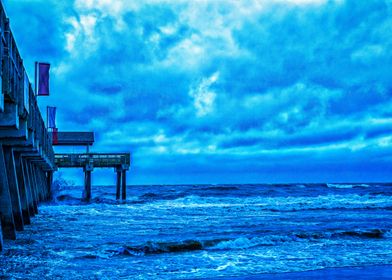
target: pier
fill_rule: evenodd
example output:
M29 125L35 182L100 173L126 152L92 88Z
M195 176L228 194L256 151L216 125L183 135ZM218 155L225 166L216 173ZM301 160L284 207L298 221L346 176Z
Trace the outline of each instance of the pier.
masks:
M56 166L60 168L82 168L85 174L84 195L84 200L89 201L91 198L91 178L92 172L94 168L114 168L117 174L116 189L116 199L120 199L120 188L121 190L121 197L124 201L126 198L126 173L129 169L130 163L130 153L83 153L81 154L55 154L55 160Z
M0 54L2 61L0 92L0 242L0 252L3 246L3 239L15 240L17 236L17 231L21 231L32 222L32 218L38 213L38 203L50 200L54 173L60 168L83 168L85 176L84 192L83 199L87 201L91 200L91 181L94 168L113 168L117 174L116 198L120 200L120 189L122 199L126 199L126 174L130 166L130 153L113 154L101 153L90 153L89 148L94 144L94 134L90 132L58 132L55 137L47 128L37 102L36 93L26 74L25 68L14 39L9 22L1 2L0 3ZM86 146L86 153L76 154L55 154L53 146Z

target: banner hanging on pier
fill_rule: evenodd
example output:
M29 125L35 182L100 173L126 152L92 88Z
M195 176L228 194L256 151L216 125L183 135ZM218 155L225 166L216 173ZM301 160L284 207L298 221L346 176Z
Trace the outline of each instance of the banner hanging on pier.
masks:
M49 96L50 91L49 90L49 76L50 64L46 63L38 63L38 95L41 96Z
M56 128L56 107L52 107L48 106L47 108L47 112L48 122L47 124L48 128L52 128L52 129Z
M54 145L58 144L58 130L57 128L53 128L52 135L52 144Z

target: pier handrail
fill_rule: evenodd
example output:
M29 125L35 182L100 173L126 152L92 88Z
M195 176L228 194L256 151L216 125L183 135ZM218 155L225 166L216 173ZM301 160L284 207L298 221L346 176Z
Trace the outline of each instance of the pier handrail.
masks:
M83 167L89 163L95 167L116 167L122 165L130 166L131 160L130 153L71 153L67 154L55 154L55 160L56 166L60 168Z
M0 120L2 120L2 132L0 137L3 143L12 144L17 140L21 146L30 147L36 152L36 158L40 158L45 170L54 170L54 152L48 131L39 108L35 94L26 73L25 67L10 26L10 22L7 16L1 0L0 5L0 56L3 60L3 64L0 70L1 87L0 96Z

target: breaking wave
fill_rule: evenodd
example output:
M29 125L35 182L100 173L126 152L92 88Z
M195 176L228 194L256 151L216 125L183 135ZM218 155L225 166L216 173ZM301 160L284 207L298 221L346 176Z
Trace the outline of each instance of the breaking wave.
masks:
M315 210L342 209L347 209L351 210L360 209L379 209L392 210L392 197L389 196L365 194L367 195L350 194L352 195L322 195L310 198L308 197L255 197L243 198L227 197L223 198L215 197L202 197L193 195L180 198L167 202L157 202L165 205L170 203L170 207L187 208L218 207L255 207L260 210L281 211L283 212L288 211Z
M327 187L332 188L343 189L360 188L366 188L371 186L367 184L334 184L330 183L325 185L327 185Z
M188 240L176 242L148 242L139 246L124 246L114 250L106 250L113 255L137 256L141 256L153 254L176 253L205 250L239 250L252 248L262 246L274 246L280 243L291 242L302 242L305 240L309 241L322 239L326 239L330 240L335 239L349 238L368 239L375 239L392 238L391 231L383 229L372 229L368 230L339 231L321 232L310 232L312 233L300 232L294 233L287 235L268 235L261 237L241 237L233 239L192 240Z

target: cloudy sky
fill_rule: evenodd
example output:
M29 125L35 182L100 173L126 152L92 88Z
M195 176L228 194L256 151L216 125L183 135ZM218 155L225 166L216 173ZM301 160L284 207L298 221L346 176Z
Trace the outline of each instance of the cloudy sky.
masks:
M338 0L334 1L312 0L117 0L4 0L5 5L16 40L30 77L34 77L33 68L35 60L51 62L51 98L39 97L43 113L46 105L58 106L57 124L60 130L93 130L97 134L93 151L132 151L133 167L127 182L131 184L170 183L214 183L390 181L392 169L392 0ZM95 183L114 183L113 170L94 172ZM64 176L73 177L68 171ZM82 176L73 178L78 182Z

